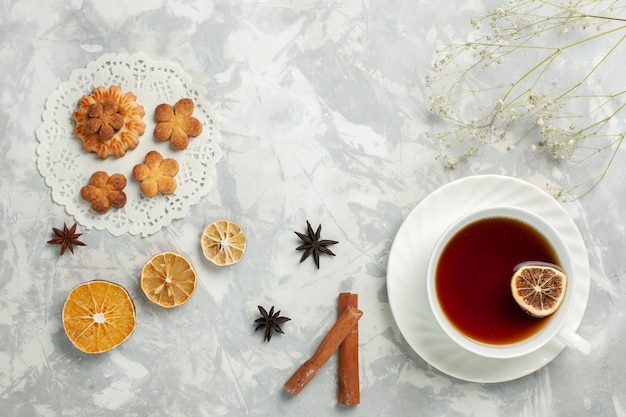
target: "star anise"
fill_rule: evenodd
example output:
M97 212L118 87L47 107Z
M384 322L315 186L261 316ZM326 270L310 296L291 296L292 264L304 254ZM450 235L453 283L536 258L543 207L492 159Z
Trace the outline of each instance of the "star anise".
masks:
M284 333L280 326L281 324L291 320L290 318L280 316L280 310L274 313L274 306L271 307L269 313L261 306L257 306L260 312L262 317L255 320L255 323L259 323L255 329L255 331L265 329L264 336L264 341L269 342L271 338L274 331L279 333L284 334Z
M60 254L61 257L68 248L74 254L74 246L86 246L86 244L77 239L83 234L81 233L76 233L77 223L75 223L69 230L66 224L64 224L63 230L53 227L53 231L57 237L50 240L46 243L53 244L61 244Z
M300 260L301 263L308 258L312 253L315 264L319 270L319 260L320 252L333 256L336 255L329 249L326 246L339 243L337 241L331 240L320 240L321 228L320 224L315 233L307 219L307 235L297 232L293 232L305 243L295 249L298 250L305 250Z

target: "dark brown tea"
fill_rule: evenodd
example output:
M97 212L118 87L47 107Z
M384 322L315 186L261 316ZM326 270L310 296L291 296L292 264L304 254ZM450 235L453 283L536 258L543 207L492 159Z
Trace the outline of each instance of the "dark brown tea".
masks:
M484 343L500 345L518 342L538 332L546 323L549 318L540 319L532 317L523 311L515 301L511 293L510 284L515 266L523 262L544 262L559 265L557 255L547 239L531 226L519 220L505 217L492 217L476 221L464 227L451 238L444 248L437 264L435 279L436 293L443 312L458 331L470 338Z

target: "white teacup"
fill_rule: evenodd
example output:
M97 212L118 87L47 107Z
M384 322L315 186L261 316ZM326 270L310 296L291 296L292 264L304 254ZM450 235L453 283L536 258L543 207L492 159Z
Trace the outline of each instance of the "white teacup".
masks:
M565 325L573 305L575 290L578 278L568 248L554 228L539 216L527 210L511 206L498 206L478 209L457 219L452 225L447 228L434 247L428 266L427 279L427 289L430 306L439 325L451 339L466 350L485 357L496 358L511 358L523 356L539 349L555 338L585 354L589 354L590 348L589 343L577 334L566 329ZM511 343L493 343L477 340L463 333L457 325L453 324L442 307L436 290L437 268L442 252L454 236L465 227L482 219L493 219L507 218L520 221L533 229L546 239L558 259L558 264L567 276L567 286L565 296L558 310L547 318L533 320L548 320L538 331L522 339ZM513 265L509 278L513 277ZM539 261L530 259L526 261Z

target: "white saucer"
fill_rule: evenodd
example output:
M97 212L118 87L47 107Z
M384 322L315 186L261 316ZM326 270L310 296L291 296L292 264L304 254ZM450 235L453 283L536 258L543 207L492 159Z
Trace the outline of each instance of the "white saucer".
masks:
M587 304L590 284L588 257L581 235L572 219L560 204L546 192L528 183L514 178L494 175L484 175L464 178L442 186L422 200L411 212L398 230L390 251L387 270L387 290L392 313L403 336L416 353L438 370L456 378L473 382L490 383L508 381L530 374L548 363L558 355L565 346L556 339L531 354L513 359L492 359L479 356L464 350L447 337L436 321L430 309L426 289L426 271L431 252L438 238L452 221L471 210L481 207L506 204L520 207L535 212L552 225L561 235L571 252L575 270L580 282L576 289L573 307L566 328L574 331L581 322Z

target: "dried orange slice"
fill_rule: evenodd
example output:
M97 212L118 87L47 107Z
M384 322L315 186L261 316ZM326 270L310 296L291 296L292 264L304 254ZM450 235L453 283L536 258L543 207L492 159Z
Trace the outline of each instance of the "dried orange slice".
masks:
M197 274L191 263L183 255L173 252L167 251L156 254L145 263L141 271L141 275L140 284L143 291L149 300L163 307L168 308L174 307L185 303L194 293L196 286Z
M567 277L563 271L556 267L548 265L536 265L531 264L522 266L514 272L511 282L512 295L519 306L531 315L537 317L545 317L557 311L561 304L564 298L567 286Z
M216 265L221 266L231 265L240 261L243 257L245 252L247 240L246 236L242 229L237 223L226 220L218 220L206 226L201 239L201 246L205 257Z
M98 353L105 352L114 348L126 340L133 331L136 325L135 308L129 293L121 285L101 280L96 280L83 283L71 290L64 304L62 314L63 327L70 341L80 350L86 353Z

